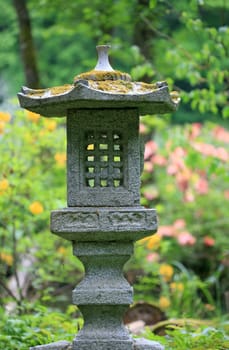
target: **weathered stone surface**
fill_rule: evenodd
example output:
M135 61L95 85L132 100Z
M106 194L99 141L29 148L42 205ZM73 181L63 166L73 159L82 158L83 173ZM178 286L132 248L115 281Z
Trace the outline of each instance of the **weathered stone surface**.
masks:
M133 292L132 288L124 277L122 271L123 266L133 253L133 242L108 242L104 243L92 242L80 242L82 243L73 242L73 253L81 260L85 267L85 278L78 284L73 292L73 302L79 306L82 305L91 305L91 311L95 305L97 310L97 305L114 305L116 306L110 309L111 313L115 314L113 309L117 310L117 305L128 305L132 303L132 296Z
M96 109L109 108L109 109L116 108L137 108L140 115L169 113L177 109L177 103L170 96L167 83L158 83L158 88L146 93L141 93L123 94L119 93L115 94L94 89L89 87L84 82L80 82L76 85L72 85L68 90L58 94L52 94L52 90L50 89L41 90L41 95L38 90L34 90L27 88L22 88L22 91L18 95L21 107L28 109L47 117L67 116L67 109L83 109L92 108Z
M123 341L116 340L112 340L112 339L105 341L107 340L99 339L95 339L81 340L83 341L76 339L78 340L73 341L73 350L123 350L133 350L132 345L132 340L121 340Z
M72 348L72 344L70 342L66 341L57 341L59 342L54 342L49 344L43 345L39 345L34 347L30 347L30 350L71 350Z
M82 110L69 110L67 121L67 133L68 145L67 149L68 187L68 206L132 206L139 205L140 201L139 188L140 190L140 171L141 161L140 157L139 118L137 109L115 109L107 110L86 109Z
M144 148L139 136L139 115L171 112L176 109L178 103L177 94L170 94L166 82L159 82L152 85L127 81L120 83L119 79L130 80L127 74L120 74L108 66L108 59L105 54L105 66L100 61L93 71L77 77L74 84L41 90L23 89L18 95L21 106L44 116L67 116L67 156L68 208L51 212L51 229L53 233L73 242L73 252L83 262L85 269L85 277L73 291L73 302L79 306L84 318L84 324L72 344L64 341L30 348L33 350L112 350L164 350L160 344L143 339L133 340L122 322L123 313L132 302L133 290L122 274L123 266L132 254L134 241L154 233L157 228L156 210L140 207L140 177L143 165ZM111 81L101 81L101 76L103 80L110 76ZM114 84L112 79L118 79Z
M127 330L124 326L122 321L122 317L128 306L133 301L132 296L133 292L132 288L124 277L122 270L125 263L133 253L133 242L73 242L73 253L81 260L85 267L85 275L82 281L78 284L73 292L73 301L80 309L83 315L85 321L84 326L78 334L73 344L73 349L82 350L86 349L99 350L111 349L128 350L132 350L132 341Z
M164 346L163 346L158 342L149 340L142 338L137 338L139 339L134 339L133 348L133 350L164 350Z
M99 241L135 241L153 233L157 231L157 217L155 209L148 209L141 207L128 207L124 208L116 207L99 207L95 208L91 207L72 207L63 209L52 211L51 216L51 231L56 234L66 239L73 241Z

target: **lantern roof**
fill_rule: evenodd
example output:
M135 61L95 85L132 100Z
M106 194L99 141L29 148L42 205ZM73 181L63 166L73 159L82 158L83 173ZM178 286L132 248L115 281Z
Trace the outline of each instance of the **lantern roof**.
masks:
M109 63L108 53L109 45L97 46L98 56L98 61L94 69L88 72L77 75L72 84L67 84L60 86L43 89L31 89L26 87L22 87L21 92L17 93L21 107L48 117L58 117L66 116L69 109L81 109L120 108L137 108L140 115L172 112L177 108L180 98L176 91L170 93L166 82L157 82L153 84L149 84L141 82L132 82L129 74L114 70Z

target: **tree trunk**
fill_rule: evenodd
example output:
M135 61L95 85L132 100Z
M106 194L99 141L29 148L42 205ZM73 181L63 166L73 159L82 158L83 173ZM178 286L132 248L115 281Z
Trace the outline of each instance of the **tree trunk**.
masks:
M137 0L136 5L136 9L134 29L133 38L133 43L139 47L140 51L143 55L147 61L151 62L153 59L153 42L155 34L150 27L149 23L154 20L154 12L149 9L149 0ZM145 82L151 82L152 78L146 75L141 79ZM148 11L145 10L148 9Z
M25 78L27 87L36 88L40 87L39 80L39 76L37 67L35 50L34 45L32 34L30 17L29 14L26 2L26 0L13 0L13 4L18 18L19 27L20 43L20 48L22 61L24 68Z

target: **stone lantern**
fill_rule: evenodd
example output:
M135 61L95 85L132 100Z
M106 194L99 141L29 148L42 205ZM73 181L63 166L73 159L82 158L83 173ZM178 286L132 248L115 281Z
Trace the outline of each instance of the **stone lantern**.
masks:
M84 325L72 343L72 350L108 350L163 349L160 344L142 339L134 341L122 323L122 315L132 302L132 288L123 276L122 267L132 254L134 242L155 232L157 228L157 217L154 209L146 209L140 205L140 177L143 165L144 148L139 135L139 117L147 114L164 113L176 110L179 98L169 93L167 84L163 82L152 84L133 82L128 74L113 70L109 63L107 52L109 46L98 46L98 62L94 70L76 76L73 84L41 90L28 89L24 87L18 96L22 107L47 117L67 117L67 208L51 211L51 232L72 242L74 254L81 260L85 268L85 276L73 292L73 303L78 306L84 316ZM57 345L46 349L61 349Z

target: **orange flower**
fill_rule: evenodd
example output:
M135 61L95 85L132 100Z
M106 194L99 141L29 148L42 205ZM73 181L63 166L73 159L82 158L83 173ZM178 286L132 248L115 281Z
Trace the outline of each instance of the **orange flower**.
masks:
M62 246L60 246L57 250L57 252L61 255L66 256L68 252L66 248Z
M5 123L6 122L0 121L0 135L2 135L4 133Z
M184 287L183 283L179 282L172 282L170 285L170 287L173 293L174 292L183 292L184 288Z
M35 123L37 123L40 118L40 114L39 114L26 110L26 114L28 119Z
M9 122L11 118L10 114L6 112L0 112L0 121L5 122Z
M1 260L7 264L8 266L12 266L13 262L13 258L12 255L2 252L0 254L0 260Z
M0 181L0 191L6 191L8 189L9 185L9 183L7 179L4 179Z
M66 162L66 154L64 153L56 153L54 157L56 161L58 166L62 167L65 166Z
M9 183L7 179L3 179L1 180L0 181L0 195L4 194L4 192L6 192L9 187Z
M173 267L170 265L166 264L162 264L159 269L159 272L162 277L166 282L170 281L173 275L174 271Z
M204 244L209 247L211 247L215 245L215 239L209 236L205 236L203 239Z
M45 128L49 131L51 132L56 129L57 124L55 120L45 120Z
M38 201L36 201L32 203L29 207L30 212L35 215L41 214L44 210L42 204Z
M163 310L168 308L171 304L170 300L166 297L165 296L161 296L159 300L159 307Z
M149 237L148 243L147 244L147 248L149 249L156 248L160 245L161 237L158 233L155 234Z

